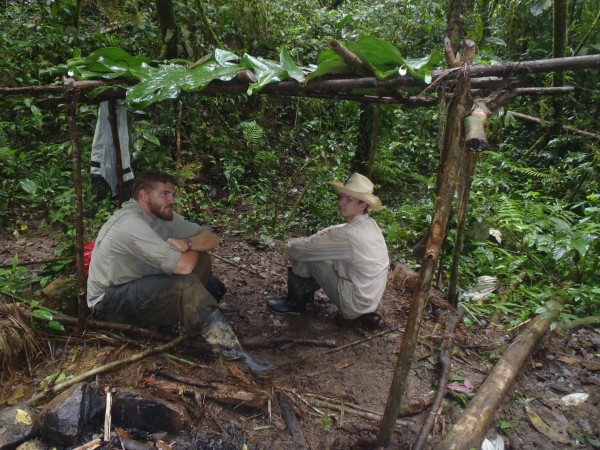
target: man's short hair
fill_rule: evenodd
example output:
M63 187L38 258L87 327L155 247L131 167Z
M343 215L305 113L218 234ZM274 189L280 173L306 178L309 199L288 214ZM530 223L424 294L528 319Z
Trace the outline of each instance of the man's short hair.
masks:
M159 183L170 183L177 187L177 182L175 177L160 171L152 169L146 169L148 170L143 170L135 174L132 197L137 200L138 198L140 190L150 191Z

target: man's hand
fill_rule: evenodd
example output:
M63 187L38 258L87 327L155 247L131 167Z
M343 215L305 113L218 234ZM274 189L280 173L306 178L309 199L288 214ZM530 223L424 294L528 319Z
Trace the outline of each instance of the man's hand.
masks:
M166 243L174 249L183 253L189 250L192 250L202 252L209 251L218 245L219 241L218 236L208 229L203 229L197 234L188 238L179 239L173 238L167 238Z
M184 252L190 249L187 240L185 239L168 238L166 241L168 245L174 249L183 253Z

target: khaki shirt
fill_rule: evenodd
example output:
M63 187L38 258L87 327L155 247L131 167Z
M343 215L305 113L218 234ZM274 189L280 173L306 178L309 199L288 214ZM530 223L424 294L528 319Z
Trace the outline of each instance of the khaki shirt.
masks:
M293 239L287 243L286 252L290 257L297 261L309 261L332 260L335 270L340 277L338 284L338 291L342 300L342 311L346 317L353 317L375 311L383 295L386 286L389 261L387 247L382 233L376 222L365 213L356 217L348 223L333 226L320 231L310 237Z
M138 204L135 200L131 199L123 204L103 226L98 234L92 254L87 285L87 303L90 308L102 299L105 291L109 287L122 284L148 275L165 274L173 274L181 253L167 244L166 238L187 238L198 234L204 227L185 220L182 216L175 213L172 222L159 219L153 220Z

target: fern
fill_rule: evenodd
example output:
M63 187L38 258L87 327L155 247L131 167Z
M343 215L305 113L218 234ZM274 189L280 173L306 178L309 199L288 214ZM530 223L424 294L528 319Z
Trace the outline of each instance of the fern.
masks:
M504 167L511 172L524 174L532 177L539 178L549 178L552 176L550 174L542 172L529 167L523 167L504 157L501 153L489 151L486 151L485 154L494 158L495 159L500 161L500 167Z
M254 120L250 121L245 121L240 123L239 126L247 146L252 148L260 146L264 141L265 137L263 128Z

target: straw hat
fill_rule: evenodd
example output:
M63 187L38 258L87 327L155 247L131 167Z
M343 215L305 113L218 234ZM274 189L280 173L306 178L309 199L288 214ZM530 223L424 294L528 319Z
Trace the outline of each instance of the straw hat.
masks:
M360 200L368 204L370 210L377 211L381 210L383 207L379 198L373 194L373 184L368 178L358 173L354 173L345 184L335 180L330 182L330 183L338 193Z

